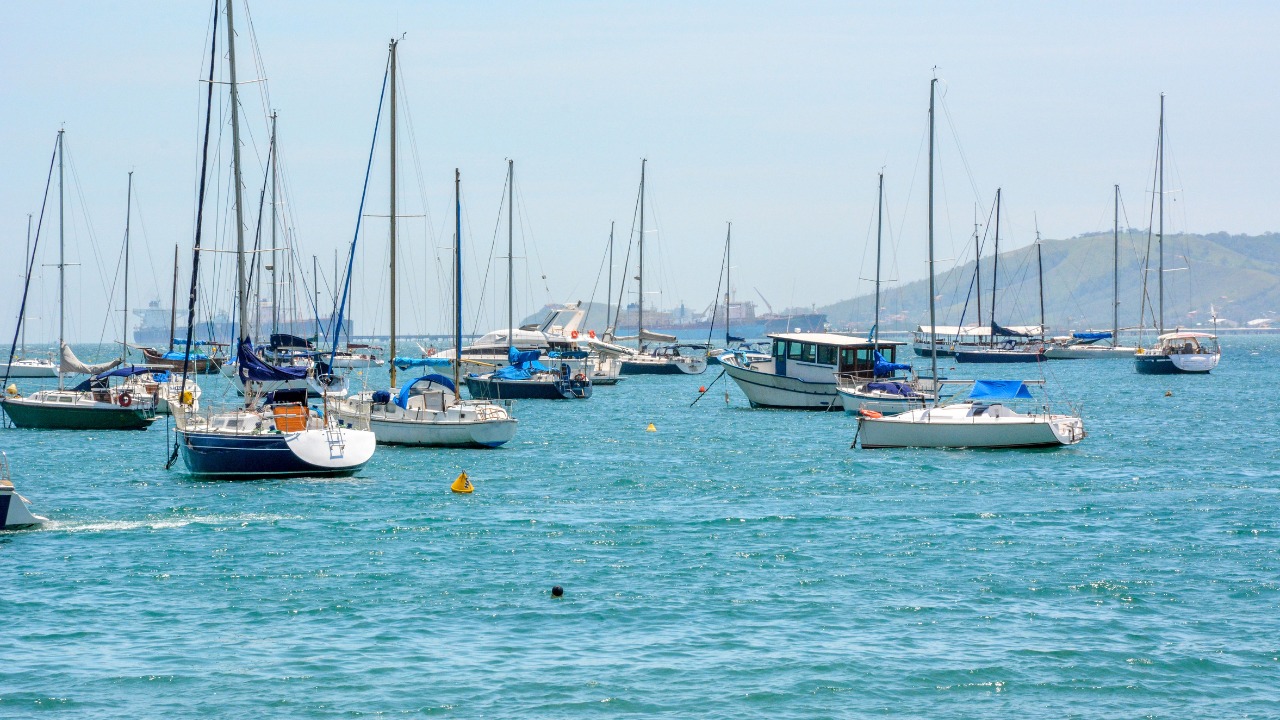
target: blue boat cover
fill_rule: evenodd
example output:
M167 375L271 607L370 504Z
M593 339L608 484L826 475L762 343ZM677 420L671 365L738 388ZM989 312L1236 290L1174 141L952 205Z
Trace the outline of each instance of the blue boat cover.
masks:
M253 352L252 342L248 337L240 342L237 355L238 361L238 373L242 382L254 381L259 382L267 382L286 381L302 379L306 377L307 367L279 367L267 364Z
M991 325L991 333L994 336L1009 337L1029 337L1027 334L1018 332L1001 326L993 322Z
M397 368L404 369L415 367L447 367L451 365L451 360L447 358L430 357L424 358L396 357L392 362Z
M913 368L910 364L896 363L891 363L887 361L879 351L875 351L874 357L875 361L873 371L874 377L885 377L893 375L897 371L909 371Z
M1079 332L1071 334L1074 339L1089 340L1095 340L1108 339L1112 337L1112 332Z
M173 350L165 353L160 357L164 360L175 361L181 361L188 356L185 351ZM193 351L190 355L191 361L201 361L208 360L209 356L203 353Z
M372 401L376 404L385 404L391 402L391 395L389 391L385 390L377 390L372 395Z
M907 383L901 382L872 382L867 385L868 390L876 390L908 398L915 397L921 397Z
M1033 399L1029 390L1022 380L976 380L969 395L970 399L988 399L995 400L1018 399Z
M131 365L126 366L119 366L112 370L94 376L93 379L98 380L104 380L111 377L128 377L141 374L153 372L154 370L145 366Z
M731 335L728 335L726 339L730 343L736 342L741 343L745 342L745 338L740 337Z
M548 357L554 359L558 359L562 358L567 359L585 359L589 356L589 352L580 350L572 350L568 351L552 351L548 352Z
M401 389L395 401L396 405L403 409L405 409L412 390L418 383L433 383L445 386L451 390L456 396L457 391L455 386L451 379L438 374L425 375L414 380Z

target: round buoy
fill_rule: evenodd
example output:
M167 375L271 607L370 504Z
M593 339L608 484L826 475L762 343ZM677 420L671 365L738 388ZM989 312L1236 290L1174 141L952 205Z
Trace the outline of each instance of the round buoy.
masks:
M699 393L706 393L707 389L706 386L700 386L699 389Z
M1166 391L1165 396L1166 397L1172 397L1173 395L1172 391Z
M563 596L564 592L563 588L558 585L551 588L551 595L558 598Z

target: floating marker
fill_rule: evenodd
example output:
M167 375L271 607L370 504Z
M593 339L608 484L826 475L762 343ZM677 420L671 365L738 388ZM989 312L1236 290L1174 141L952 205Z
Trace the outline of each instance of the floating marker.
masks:
M655 432L657 431L655 426L652 422L646 427L646 432Z
M1166 397L1172 397L1173 395L1172 391L1166 391L1165 396Z
M705 393L708 391L707 390L706 386L700 386L699 389L699 393Z
M470 482L467 474L464 470L455 480L451 486L451 490L456 493L472 493L474 489L473 485Z
M553 597L563 597L564 592L562 587L557 585L551 589L551 593Z

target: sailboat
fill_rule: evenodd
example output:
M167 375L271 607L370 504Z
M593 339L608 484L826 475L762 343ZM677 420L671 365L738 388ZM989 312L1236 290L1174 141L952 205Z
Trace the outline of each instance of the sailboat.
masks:
M962 363L1019 363L1040 362L1045 360L1044 348L1043 344L1031 344L1027 333L998 325L996 321L996 305L999 259L1001 189L997 189L996 198L995 246L993 260L991 304L989 312L990 330L986 347L957 347L954 353L956 361ZM1039 331L1043 336L1043 316Z
M879 334L884 174L880 172L878 184L877 238L876 250L875 305L871 336L873 361L870 373L844 373L838 376L837 391L846 413L855 413L865 409L888 415L897 414L913 408L923 407L926 399L937 399L933 389L936 384L930 380L927 385L914 376L911 364L893 362L885 358L881 351ZM908 372L907 376L898 376L898 372Z
M734 336L731 330L732 310L731 277L731 240L732 222L727 222L725 248L725 260L723 277L725 281L724 348L711 350L707 354L709 364L721 365L721 357L726 354L735 354L747 362L768 360L768 343L760 341L748 342L746 338ZM709 334L707 346L711 346Z
M1004 380L936 380L939 395L943 387L967 384L970 389L964 399L940 404L936 399L928 401L925 406L892 416L869 410L859 412L855 446L860 436L863 449L903 447L965 447L998 448L1042 447L1075 444L1085 437L1083 421L1076 415L1051 414L1046 404L1042 411L1020 412L1009 404L1033 399L1028 386L1042 385L1044 381ZM934 243L934 158L936 77L931 82L929 121L928 237L930 337L932 378L937 378L936 309Z
M1045 354L1048 359L1102 359L1133 358L1136 347L1126 347L1119 344L1120 329L1119 324L1119 244L1118 240L1120 197L1120 189L1118 183L1114 186L1113 237L1113 323L1111 331L1086 331L1072 333L1070 337L1051 338L1046 348Z
M20 345L16 356L12 351L8 363L0 363L0 373L5 378L4 382L6 385L9 378L53 378L57 376L57 367L50 358L27 358L25 337L26 333L25 317L20 321L19 335ZM31 227L32 215L28 213L26 251L24 257L24 296L30 284L30 274L34 264L31 248Z
M57 388L38 391L24 397L13 384L6 387L4 397L0 399L0 405L13 423L20 428L101 430L105 429L144 430L156 419L155 407L151 397L137 396L129 389L109 386L109 377L119 376L109 372L123 363L122 357L100 364L86 364L79 360L65 340L65 242L63 177L64 171L64 130L59 130L57 140L59 188L59 337L60 361ZM74 388L65 388L65 376L78 374L94 376Z
M0 451L0 530L8 530L35 526L48 522L48 518L31 513L28 506L31 502L18 493L11 479L9 463L6 455Z
M553 360L558 367L549 367L540 361L542 353L540 349L522 351L515 346L513 276L514 162L508 159L508 296L507 365L486 373L469 373L465 379L471 398L495 400L538 399L586 399L592 396L593 385L584 365L589 353L583 351L566 351Z
M702 374L707 368L706 350L704 346L677 343L677 337L647 331L644 325L644 268L645 176L647 160L643 158L639 192L639 205L637 323L637 335L633 338L612 338L612 332L607 333L612 341L625 341L634 339L637 343L635 351L621 358L620 374L625 375L652 374ZM647 342L662 343L651 347Z
M1135 355L1135 368L1139 374L1207 374L1218 366L1221 356L1221 351L1216 335L1203 332L1182 331L1166 332L1164 321L1164 181L1164 146L1165 136L1164 113L1164 95L1161 93L1159 135L1157 150L1159 222L1158 229L1158 288L1157 337L1154 345L1148 348L1139 347Z
M289 371L266 364L253 351L249 318L250 294L247 278L242 196L239 109L232 0L226 0L226 40L229 71L235 211L238 325L237 354L238 375L244 386L244 406L202 415L180 404L173 408L177 436L175 449L166 466L172 466L179 451L189 472L202 477L238 479L297 476L347 476L359 471L372 457L376 447L374 433L340 421L334 413L319 414L308 406L305 389L279 390L267 394L258 406L256 394L259 383L292 377ZM200 256L200 243L206 175L203 166L199 185L197 221L192 273L192 291L189 297L186 350L190 349L196 297L195 288ZM217 61L216 12L210 50L210 71L205 124L205 162L210 128L214 66ZM341 314L335 328L335 338L341 325Z

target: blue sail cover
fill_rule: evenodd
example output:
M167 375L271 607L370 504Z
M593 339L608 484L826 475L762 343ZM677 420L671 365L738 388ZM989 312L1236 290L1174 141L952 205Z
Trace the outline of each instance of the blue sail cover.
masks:
M160 359L172 361L183 361L187 356L186 351L173 350L164 353ZM192 351L189 358L193 361L201 361L208 360L209 356L204 353Z
M395 400L395 404L405 410L406 404L412 393L412 389L419 383L433 383L445 386L456 395L457 391L455 386L451 379L438 374L425 375L414 380L401 389Z
M969 395L970 399L1008 400L1013 399L1032 399L1032 395L1023 381L1019 380L976 380Z
M872 382L867 385L868 390L876 390L891 394L898 395L906 398L921 397L907 383L901 382Z
M127 377L154 372L152 368L144 366L130 365L126 366L119 366L114 369L89 377L72 389L78 392L87 392L97 388L106 388L110 377Z
M415 367L447 367L451 366L452 362L449 358L429 357L425 358L395 357L392 362L398 369L407 369Z
M876 377L887 377L892 375L897 371L911 371L913 367L909 364L897 363L891 363L887 361L879 351L875 351L874 357L875 361L872 374Z
M239 345L237 356L238 360L238 373L242 382L254 381L259 382L278 382L303 379L306 377L307 367L279 367L267 364L253 352L252 341L246 337Z
M1097 340L1108 339L1112 337L1112 332L1078 332L1072 334L1072 338L1083 340Z
M1027 334L1018 332L1001 326L993 322L991 325L991 332L992 336L1009 337L1029 337Z

